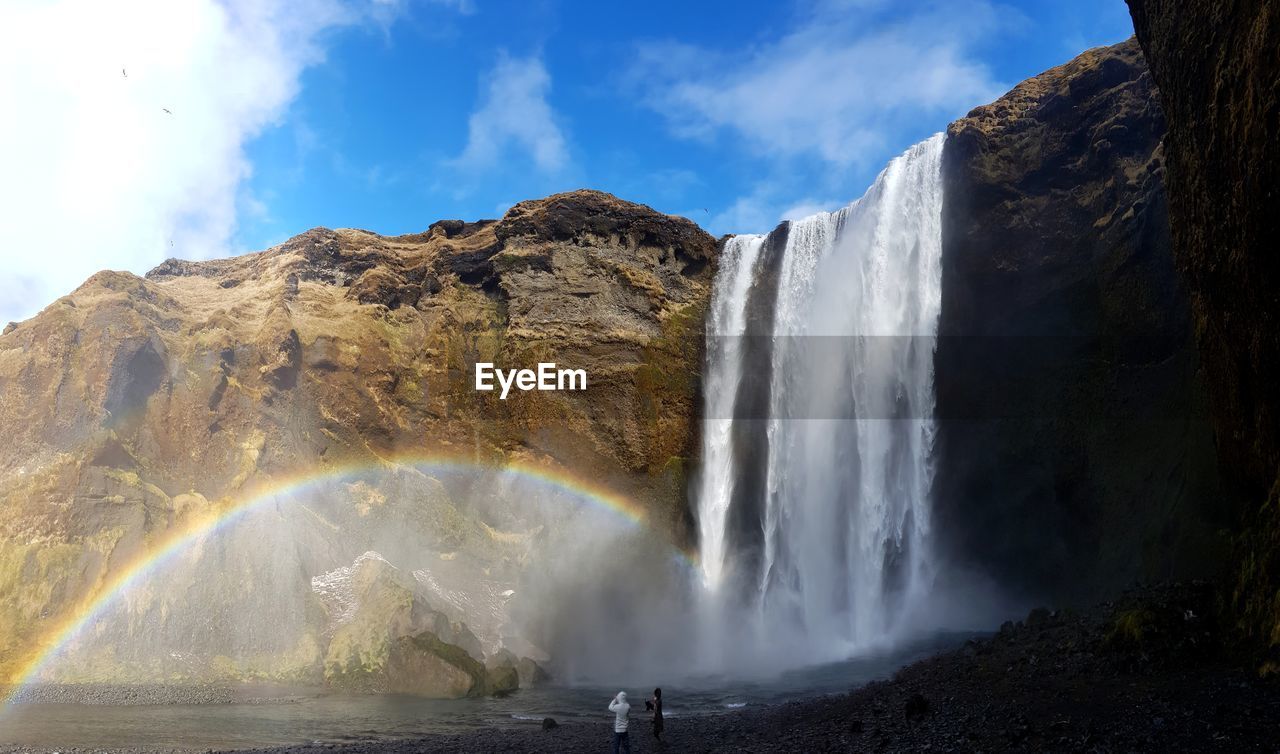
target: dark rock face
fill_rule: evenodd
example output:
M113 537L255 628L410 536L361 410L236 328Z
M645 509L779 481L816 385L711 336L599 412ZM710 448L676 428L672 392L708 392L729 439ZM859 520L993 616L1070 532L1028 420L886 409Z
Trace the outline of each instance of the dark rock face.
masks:
M1175 257L1190 294L1195 331L1203 359L1220 455L1229 480L1248 501L1235 602L1245 631L1274 647L1280 644L1280 446L1280 263L1275 250L1280 233L1280 9L1265 0L1128 0L1137 35L1148 58L1168 120L1167 152L1171 226Z
M1164 119L1137 42L1092 50L1021 85L1002 98L951 125L944 162L942 315L935 364L939 426L935 530L955 561L970 564L1025 597L1088 598L1122 587L1136 578L1165 578L1205 572L1221 547L1214 537L1222 505L1185 295L1179 286L1170 251L1162 151Z

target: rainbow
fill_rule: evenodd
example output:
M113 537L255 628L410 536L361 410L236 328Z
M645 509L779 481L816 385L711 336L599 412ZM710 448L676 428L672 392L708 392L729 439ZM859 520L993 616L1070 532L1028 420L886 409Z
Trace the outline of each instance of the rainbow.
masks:
M166 531L135 557L114 570L113 574L62 613L61 617L25 655L11 676L12 683L0 702L10 703L22 688L36 679L56 656L125 592L156 573L164 564L197 542L242 518L245 514L268 502L302 496L322 485L372 472L414 468L429 475L493 473L509 475L556 490L594 507L612 513L632 527L647 525L647 512L635 502L599 484L552 466L516 461L495 465L446 454L407 454L328 467L267 479L242 494L214 505ZM688 569L696 567L696 555L674 547L675 560Z

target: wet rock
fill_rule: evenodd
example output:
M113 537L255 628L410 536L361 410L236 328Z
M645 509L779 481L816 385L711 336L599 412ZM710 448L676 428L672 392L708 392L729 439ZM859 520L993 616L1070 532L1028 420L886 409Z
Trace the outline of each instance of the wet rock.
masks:
M414 579L375 554L369 553L356 560L351 569L351 607L346 609L329 642L323 662L325 682L328 686L350 691L379 691L411 694L428 697L447 698L485 695L495 690L512 691L511 680L516 677L514 667L507 673L491 674L479 660L456 642L479 644L464 625L453 623L443 614L432 609Z
M552 676L538 663L529 657L521 657L516 666L519 674L521 688L530 688L546 684L552 680Z
M385 690L394 693L402 693L434 698L455 698L485 695L492 692L491 681L483 665L457 646L442 641L430 632L421 632L415 636L397 638L388 650L385 668Z
M502 650L486 662L488 692L495 695L504 695L516 690L521 686L516 657L506 650Z
M169 377L167 357L163 344L157 339L145 337L132 339L124 344L113 363L107 377L106 396L102 406L111 416L110 423L124 430L122 423L133 423L144 410L151 396L161 390Z

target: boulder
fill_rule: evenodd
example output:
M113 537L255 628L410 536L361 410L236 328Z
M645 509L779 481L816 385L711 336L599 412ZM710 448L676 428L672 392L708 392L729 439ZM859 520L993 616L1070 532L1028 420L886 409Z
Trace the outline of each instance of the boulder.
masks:
M551 675L540 665L532 659L527 657L521 657L516 666L522 688L530 688L549 683L552 679Z
M479 642L464 624L451 622L443 613L433 610L411 575L405 574L375 553L367 553L354 563L349 573L350 593L341 600L352 606L332 634L323 664L326 685L344 690L393 692L440 698L484 695L492 688L486 669L464 644L479 652Z
M433 698L454 698L485 695L493 691L489 678L483 665L459 647L442 641L430 632L423 632L411 637L399 637L391 646L385 671L385 685L382 690Z
M520 679L516 668L509 664L487 669L487 693L498 695L504 695L520 689Z

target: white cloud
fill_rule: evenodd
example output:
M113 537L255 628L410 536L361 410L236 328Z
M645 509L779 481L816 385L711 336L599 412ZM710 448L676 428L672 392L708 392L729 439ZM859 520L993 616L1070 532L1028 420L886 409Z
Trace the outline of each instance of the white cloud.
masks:
M140 0L126 2L17 0L0 8L0 107L6 114L0 121L0 229L5 240L0 269L7 282L0 292L0 320L26 317L103 267L142 273L168 256L201 258L229 254L238 206L254 203L240 191L252 168L243 150L250 139L279 120L298 90L301 71L322 59L324 32L366 20L386 20L395 6L379 0Z
M642 45L631 77L648 105L663 115L678 136L708 139L722 132L732 132L763 154L776 157L815 157L838 166L861 165L866 154L882 154L898 127L923 119L938 120L957 116L1005 90L972 54L972 48L1000 26L1000 14L985 0L917 6L912 10L877 0L857 0L853 2L821 2L809 5L791 30L771 41L728 52L717 52L671 41Z
M461 170L482 171L498 166L514 150L524 153L539 170L550 174L563 169L568 163L566 140L547 98L552 80L538 57L514 58L504 53L484 80L481 106L470 116L468 141L462 153L451 162Z
M725 209L712 215L705 223L705 229L718 236L727 233L743 234L748 233L766 233L777 225L780 219L777 207L764 196L762 190L758 189L755 192L737 199Z
M804 198L787 203L781 197L778 187L771 183L759 183L749 193L739 197L724 210L713 215L706 221L705 228L717 235L728 233L766 233L785 220L798 220L823 211L831 211L849 203L833 199Z
M365 0L367 6L361 10L380 24L385 25L401 16L414 0ZM476 11L476 4L471 0L424 0L427 4L463 15L473 15Z

